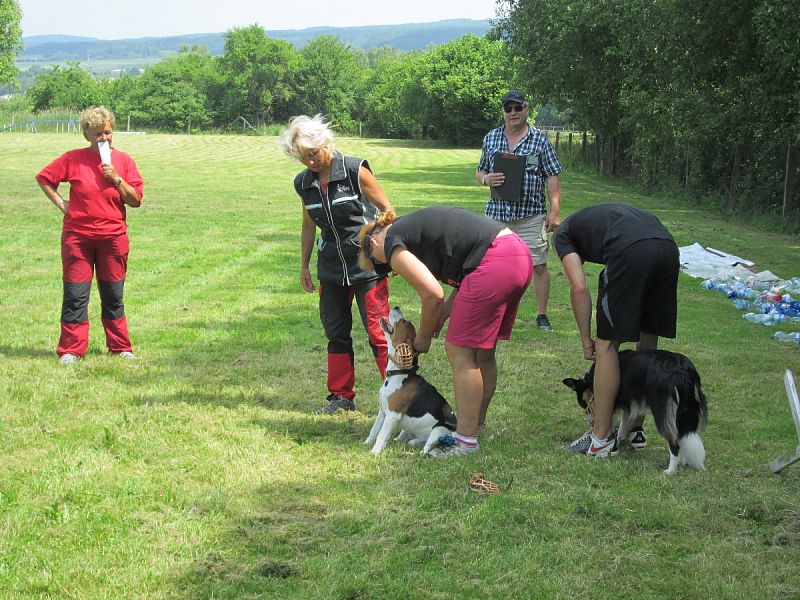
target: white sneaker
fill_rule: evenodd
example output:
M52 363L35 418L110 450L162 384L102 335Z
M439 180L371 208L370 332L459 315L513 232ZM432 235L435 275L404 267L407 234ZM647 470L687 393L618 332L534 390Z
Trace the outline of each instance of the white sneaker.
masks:
M133 361L138 360L138 359L135 355L135 354L129 351L123 351L118 353L118 356L126 360Z
M426 456L430 458L435 458L464 457L474 455L478 452L479 448L478 443L474 446L468 446L461 443L452 436L448 435L439 437L437 443L436 447L432 448Z
M63 365L69 365L78 362L79 358L78 356L70 353L66 353L61 355L59 359L59 363Z

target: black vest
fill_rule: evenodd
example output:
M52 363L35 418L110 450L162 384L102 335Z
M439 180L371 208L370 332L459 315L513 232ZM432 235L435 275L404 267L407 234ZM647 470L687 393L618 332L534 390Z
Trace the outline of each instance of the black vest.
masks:
M330 176L327 189L327 197L322 193L317 175L307 168L295 177L294 186L306 209L321 232L317 244L317 276L320 281L340 285L352 285L386 276L389 270L388 266L378 264L377 272L361 270L358 265L358 233L363 225L375 219L379 210L362 195L359 180L359 170L362 165L371 171L368 162L364 159L346 157L337 152L332 158Z

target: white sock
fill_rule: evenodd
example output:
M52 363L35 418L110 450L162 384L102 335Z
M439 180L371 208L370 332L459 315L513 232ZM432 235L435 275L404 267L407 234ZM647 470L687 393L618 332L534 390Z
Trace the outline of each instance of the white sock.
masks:
M463 445L470 447L474 447L478 445L478 438L476 437L465 436L458 433L454 433L453 436L457 441Z

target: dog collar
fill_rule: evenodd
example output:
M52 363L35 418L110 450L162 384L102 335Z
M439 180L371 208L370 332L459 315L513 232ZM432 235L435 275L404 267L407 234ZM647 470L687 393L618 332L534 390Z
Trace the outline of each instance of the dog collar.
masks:
M419 365L415 365L410 368L406 369L387 370L385 373L385 377L388 378L392 376L398 375L409 374L416 374Z

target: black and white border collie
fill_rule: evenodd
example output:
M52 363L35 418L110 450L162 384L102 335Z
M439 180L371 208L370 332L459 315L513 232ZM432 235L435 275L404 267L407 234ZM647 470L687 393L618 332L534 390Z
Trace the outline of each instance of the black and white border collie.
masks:
M614 408L615 414L621 411L621 419L617 437L618 444L626 440L632 420L648 412L652 414L658 432L667 441L670 452L670 462L665 474L674 474L681 463L696 469L704 469L705 451L700 434L705 428L707 421L707 401L701 387L701 379L693 363L682 354L661 350L626 350L619 353L620 385ZM594 363L583 379L564 378L563 383L576 392L578 402L592 422Z

